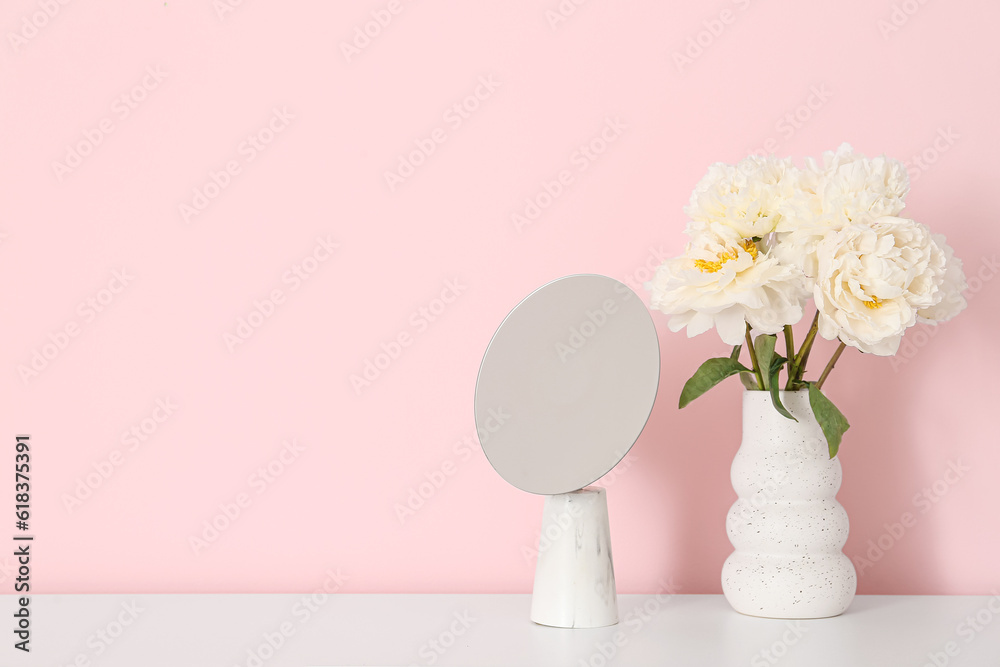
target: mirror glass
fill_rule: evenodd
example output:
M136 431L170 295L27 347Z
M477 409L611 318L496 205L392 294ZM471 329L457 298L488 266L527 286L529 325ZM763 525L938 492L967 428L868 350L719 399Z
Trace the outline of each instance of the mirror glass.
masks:
M509 483L527 492L549 495L572 492L590 484L609 472L626 454L644 428L655 399L659 375L659 349L657 335L647 307L629 287L607 276L587 274L563 277L540 287L519 303L502 322L488 346L480 368L475 395L475 419L484 451L493 468Z

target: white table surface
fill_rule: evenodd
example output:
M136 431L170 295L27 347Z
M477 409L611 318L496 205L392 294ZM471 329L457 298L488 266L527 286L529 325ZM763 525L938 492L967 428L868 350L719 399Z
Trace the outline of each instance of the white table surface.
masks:
M162 665L232 667L367 665L525 665L566 666L644 665L861 667L972 665L1000 667L1000 596L859 596L845 615L831 619L793 622L746 617L733 612L721 595L619 596L621 623L602 629L557 629L534 625L529 619L530 595L383 595L337 594L315 601L307 618L302 594L140 595L36 595L31 598L32 621L31 654L13 650L14 595L3 595L0 665L152 667ZM266 647L255 659L247 651L264 645L266 633L281 646L270 655ZM293 631L280 643L276 634L283 628Z

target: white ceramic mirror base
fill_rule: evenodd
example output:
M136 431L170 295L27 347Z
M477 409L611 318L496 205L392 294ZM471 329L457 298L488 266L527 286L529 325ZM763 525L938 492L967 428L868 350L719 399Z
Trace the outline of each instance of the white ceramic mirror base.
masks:
M532 599L531 620L540 625L567 628L594 628L618 624L617 597L610 538L610 531L605 488L590 486L570 493L546 496Z

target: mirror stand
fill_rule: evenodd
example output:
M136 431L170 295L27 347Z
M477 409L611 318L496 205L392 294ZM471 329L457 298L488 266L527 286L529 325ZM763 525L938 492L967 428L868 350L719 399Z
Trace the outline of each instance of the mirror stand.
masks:
M540 625L568 628L593 628L613 625L618 622L617 598L612 556L606 491L603 487L590 486L572 492L546 496L545 501L532 598L531 620Z

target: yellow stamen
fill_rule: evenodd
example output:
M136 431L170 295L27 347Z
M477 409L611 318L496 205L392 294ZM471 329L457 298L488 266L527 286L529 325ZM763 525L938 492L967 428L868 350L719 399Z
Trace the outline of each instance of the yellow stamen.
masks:
M731 248L718 254L718 261L695 259L694 264L696 268L705 273L713 273L717 272L721 269L723 264L729 261L738 259L738 248ZM740 242L740 247L747 251L753 259L756 259L758 250L752 239L745 239Z
M872 296L870 301L863 301L864 305L869 309L879 309L882 305L882 299L876 296Z
M757 245L751 238L746 238L741 241L740 246L750 254L753 260L757 259L759 251Z
M738 259L738 253L737 249L733 248L719 254L718 256L722 263L724 263L730 260L734 260Z

